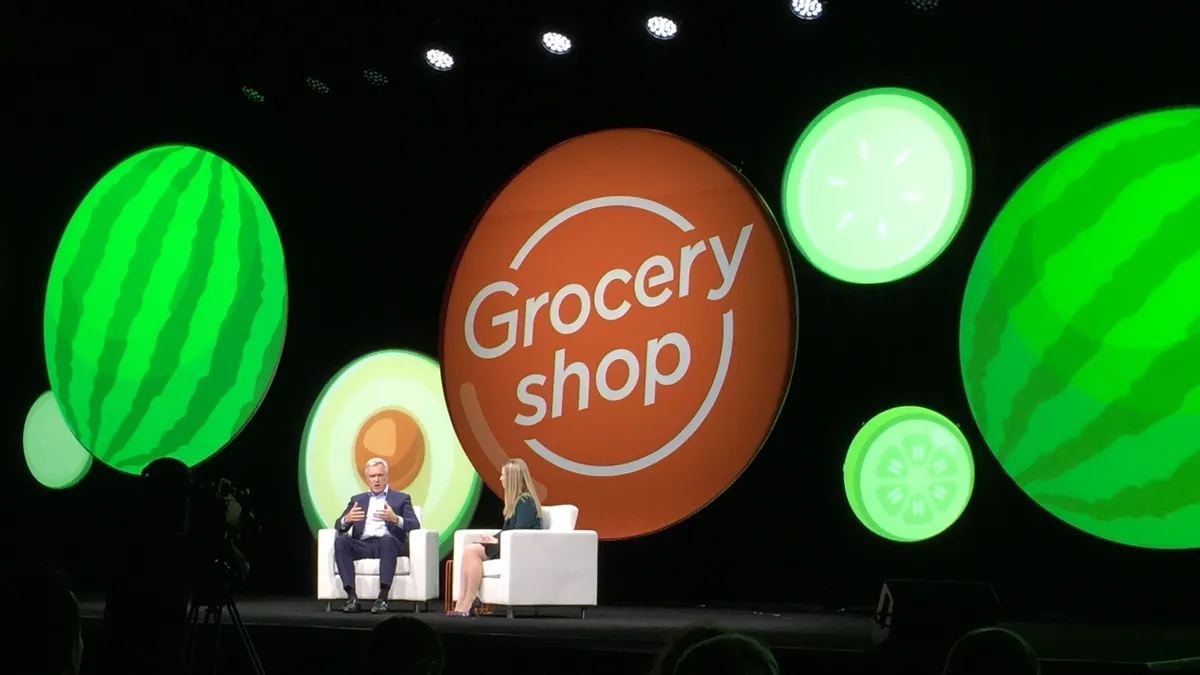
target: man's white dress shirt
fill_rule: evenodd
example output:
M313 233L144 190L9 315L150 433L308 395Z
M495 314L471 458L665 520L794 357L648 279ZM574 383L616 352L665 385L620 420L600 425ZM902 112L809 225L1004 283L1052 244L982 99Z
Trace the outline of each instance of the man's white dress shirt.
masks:
M381 493L370 495L361 539L388 536L387 521L383 520L381 515L387 503L387 497L388 489L386 488ZM346 525L344 519L342 525Z

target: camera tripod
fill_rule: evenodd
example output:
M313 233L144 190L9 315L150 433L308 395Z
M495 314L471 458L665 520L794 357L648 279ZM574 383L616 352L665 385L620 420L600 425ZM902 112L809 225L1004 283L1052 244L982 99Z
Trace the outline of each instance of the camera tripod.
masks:
M219 675L221 662L220 658L222 615L227 609L256 675L265 675L266 672L257 653L247 628L243 620L232 595L226 587L218 597L210 596L207 602L201 600L199 595L193 599L189 611L189 624L187 646L187 671L189 675L195 675L196 650L202 626L212 626L211 632L213 636L212 647L213 675ZM205 607L203 621L198 620L201 606Z

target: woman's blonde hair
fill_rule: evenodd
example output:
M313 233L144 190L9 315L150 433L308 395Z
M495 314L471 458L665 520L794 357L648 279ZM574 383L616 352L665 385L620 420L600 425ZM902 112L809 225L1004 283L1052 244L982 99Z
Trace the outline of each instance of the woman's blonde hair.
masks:
M530 472L524 460L520 459L510 459L502 466L502 474L504 478L504 505L503 516L505 520L512 517L518 499L527 494L534 502L538 518L542 517L542 506L534 488Z

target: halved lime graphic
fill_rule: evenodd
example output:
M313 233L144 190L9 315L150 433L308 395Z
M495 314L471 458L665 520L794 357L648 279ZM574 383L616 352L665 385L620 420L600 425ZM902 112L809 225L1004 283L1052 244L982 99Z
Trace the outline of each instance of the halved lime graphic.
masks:
M931 262L948 246L964 220L971 194L972 164L967 141L959 125L942 106L918 93L903 89L885 88L863 91L844 98L824 110L804 131L794 148L785 169L782 199L786 228L796 246L812 264L827 275L850 283L875 284L898 280L915 273Z
M30 472L39 483L50 489L64 489L72 487L84 478L92 466L93 457L80 443L71 432L53 393L45 392L32 405L26 419L23 431L23 442L25 458Z
M914 542L929 539L950 527L964 512L973 490L974 476L973 458L968 443L959 429L944 416L922 407L898 407L877 415L862 428L852 442L844 466L844 479L847 498L855 514L862 523L877 535L897 542Z

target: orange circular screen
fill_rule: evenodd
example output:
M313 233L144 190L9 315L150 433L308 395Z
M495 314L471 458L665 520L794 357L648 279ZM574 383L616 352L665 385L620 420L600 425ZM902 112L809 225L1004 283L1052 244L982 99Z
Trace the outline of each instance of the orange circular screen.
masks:
M652 130L622 129L588 134L551 148L517 174L486 208L465 244L449 286L442 326L443 379L451 417L469 457L490 488L500 494L499 467L511 456L526 460L544 501L579 506L579 528L596 530L604 540L633 537L661 530L690 516L721 494L750 463L771 430L787 390L795 355L796 309L793 272L782 233L755 190L725 161L685 139Z

